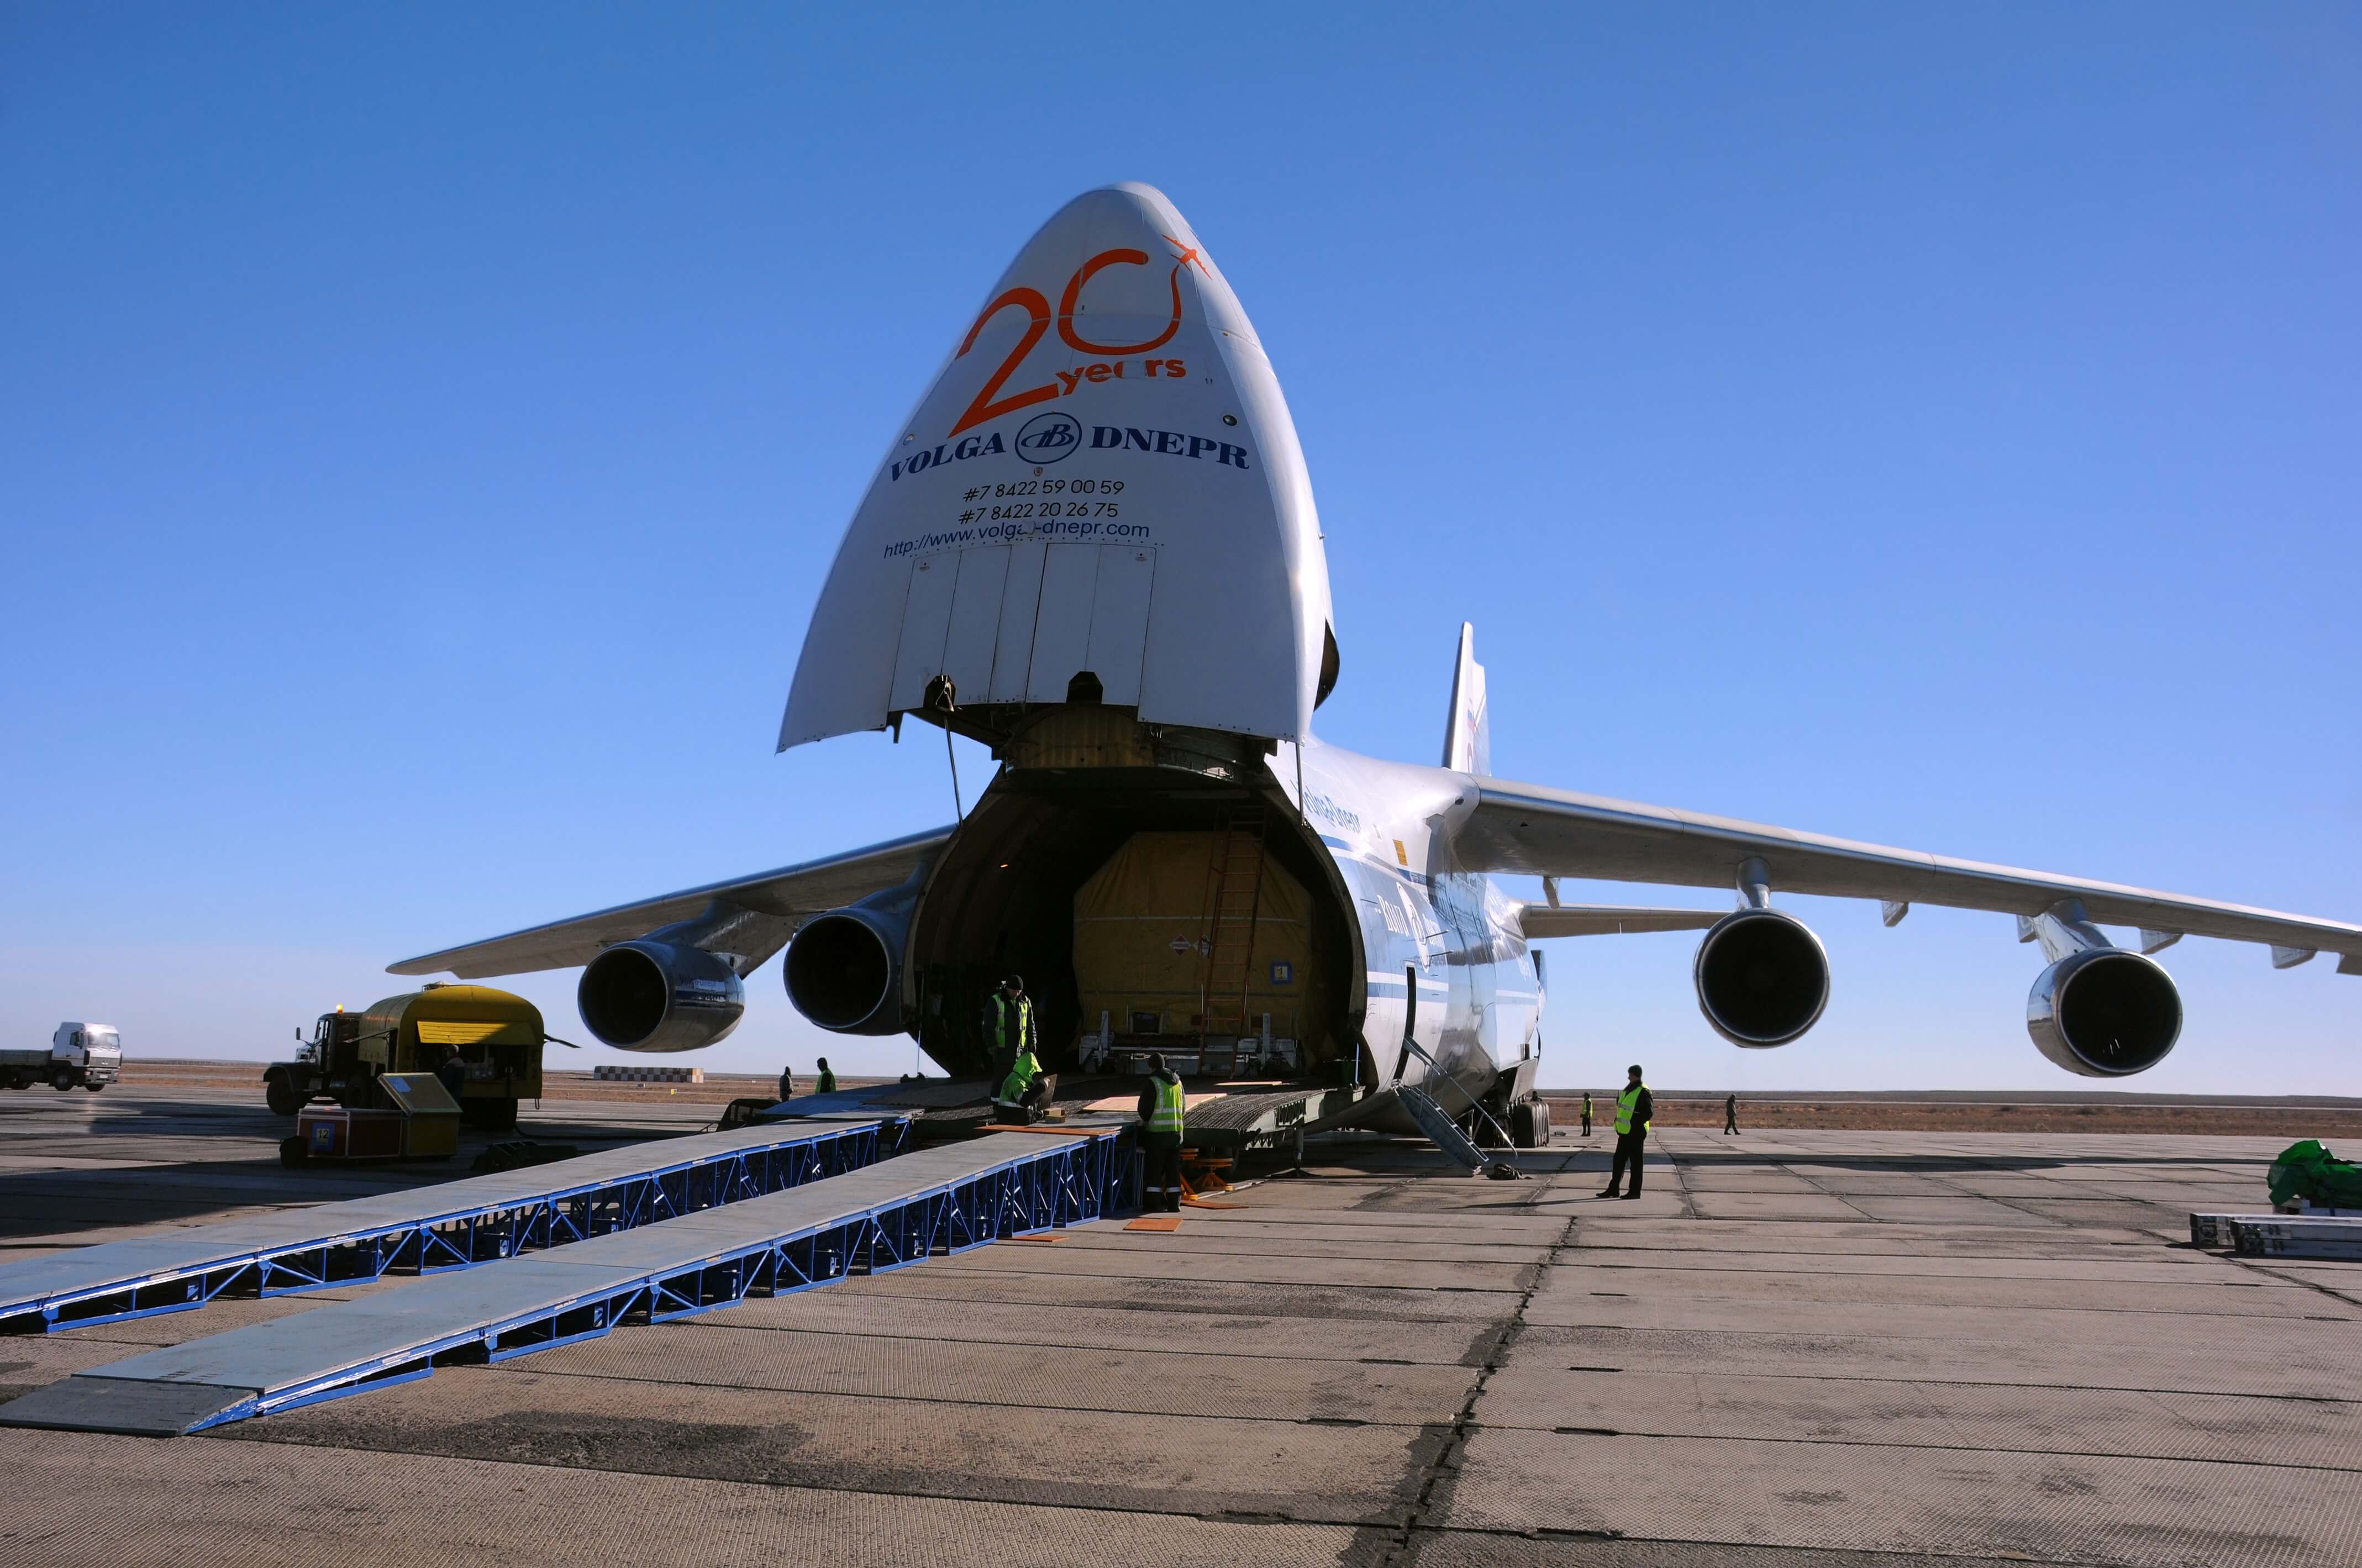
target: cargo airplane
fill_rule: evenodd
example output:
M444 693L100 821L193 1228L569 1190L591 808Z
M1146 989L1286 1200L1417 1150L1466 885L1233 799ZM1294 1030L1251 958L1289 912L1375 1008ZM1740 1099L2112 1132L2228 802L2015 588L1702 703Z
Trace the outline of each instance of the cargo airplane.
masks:
M1907 850L1493 778L1483 670L1462 627L1440 767L1376 760L1321 743L1311 722L1340 677L1322 535L1292 418L1259 337L1204 244L1163 193L1129 183L1087 192L1054 215L1010 264L888 447L839 547L810 624L778 734L779 749L917 720L990 746L999 770L954 826L543 925L393 965L393 974L481 977L579 966L582 1021L606 1044L644 1053L693 1051L727 1036L743 1013L745 978L779 949L792 1005L830 1032L910 1036L955 1077L987 1072L979 1004L1005 971L1026 977L1052 1067L1125 1068L1156 1049L1212 1077L1251 1074L1350 1088L1341 1122L1423 1128L1435 1103L1466 1120L1480 1107L1523 1146L1549 1136L1537 1088L1543 977L1538 938L1701 930L1693 978L1706 1021L1738 1047L1779 1047L1811 1030L1831 994L1823 944L1774 898L1791 893L1879 900L1889 926L1919 903L1999 912L2043 953L2026 1018L2039 1053L2070 1074L2120 1078L2157 1066L2182 1031L2180 998L2154 955L2188 934L2268 945L2276 968L2334 953L2340 974L2362 974L2362 926ZM1723 889L1736 905L1719 911L1562 902L1562 878ZM1495 874L1542 877L1544 902L1506 897Z

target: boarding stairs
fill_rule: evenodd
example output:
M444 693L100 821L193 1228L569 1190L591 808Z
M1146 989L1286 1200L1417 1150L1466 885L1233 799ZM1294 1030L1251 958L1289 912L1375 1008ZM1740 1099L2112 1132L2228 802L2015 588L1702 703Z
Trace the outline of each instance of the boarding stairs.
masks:
M1523 1179L1514 1163L1487 1154L1424 1088L1401 1080L1400 1075L1413 1055L1429 1066L1432 1082L1450 1083L1468 1101L1468 1111L1487 1122L1505 1145L1512 1142L1507 1133L1474 1098L1466 1094L1416 1040L1417 971L1406 970L1408 1001L1406 1012L1402 1052L1393 1093L1413 1121L1447 1157L1471 1174L1504 1180Z
M1209 921L1201 1010L1200 1070L1219 1077L1236 1074L1239 1040L1246 1033L1254 944L1265 862L1265 822L1262 812L1232 815L1218 841L1209 862L1206 907Z

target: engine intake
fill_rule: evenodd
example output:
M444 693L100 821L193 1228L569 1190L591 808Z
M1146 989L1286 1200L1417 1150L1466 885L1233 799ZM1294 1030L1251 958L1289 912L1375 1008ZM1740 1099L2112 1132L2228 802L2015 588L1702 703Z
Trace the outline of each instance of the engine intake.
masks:
M1772 909L1743 909L1727 917L1706 932L1693 966L1700 1009L1710 1024L1731 1043L1749 1048L1773 1048L1801 1037L1819 1020L1830 996L1830 973L1826 953L1816 936L1798 920Z
M736 972L725 959L699 948L644 939L608 946L585 968L578 988L578 1008L587 1028L605 1044L639 1053L670 1053L699 1049L720 1041L734 1029L744 1011L744 988Z
M789 944L783 966L785 985L792 1005L811 1021L834 1032L861 1035L888 1035L905 1032L900 999L901 961L908 935L911 898L899 888L863 902L817 916L799 930Z
M2028 1000L2028 1032L2044 1056L2067 1071L2088 1077L2123 1077L2143 1072L2161 1062L2176 1043L2183 1020L2177 988L2162 967L2145 955L2112 947L2097 947L2071 953L2054 963L2037 977Z

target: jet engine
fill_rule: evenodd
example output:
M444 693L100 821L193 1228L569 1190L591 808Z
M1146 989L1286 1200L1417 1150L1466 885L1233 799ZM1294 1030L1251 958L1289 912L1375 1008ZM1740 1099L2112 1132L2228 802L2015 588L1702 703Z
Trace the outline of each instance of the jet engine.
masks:
M1830 996L1830 972L1825 951L1816 935L1798 920L1768 907L1741 909L1712 926L1702 942L1694 963L1694 978L1702 1012L1716 1031L1738 1047L1765 1048L1786 1044L1805 1033L1820 1018Z
M912 889L899 887L855 904L821 914L803 925L789 943L783 966L785 985L792 1005L810 1021L833 1032L867 1035L897 1034L906 1031L900 1002L902 963L914 899Z
M578 988L578 1008L586 1025L596 1037L611 1046L637 1052L669 1053L699 1049L723 1039L735 1027L745 1009L740 976L724 957L697 947L644 938L607 947L585 968Z
M2028 1032L2043 1055L2057 1066L2083 1077L2119 1077L2140 1073L2160 1063L2176 1043L2183 1019L2177 988L2160 966L2143 955L2102 945L2070 953L2047 966L2036 979L2028 999Z

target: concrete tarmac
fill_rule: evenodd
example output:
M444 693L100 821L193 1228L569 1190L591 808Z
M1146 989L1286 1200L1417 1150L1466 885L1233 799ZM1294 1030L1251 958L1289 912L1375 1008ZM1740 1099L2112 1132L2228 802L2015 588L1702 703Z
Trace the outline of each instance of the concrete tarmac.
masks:
M1518 1185L1468 1180L1405 1140L1316 1139L1304 1171L1261 1182L1164 1235L1106 1223L475 1368L176 1440L0 1430L11 1502L0 1518L0 1563L1321 1563L1644 1568L1866 1568L2029 1562L2169 1568L2362 1563L2362 1264L2261 1264L2191 1252L2183 1241L2191 1207L2257 1208L2275 1139L1789 1131L1730 1137L1681 1128L1656 1141L1641 1200L1601 1200L1607 1142L1562 1134ZM116 1088L101 1096L0 1095L0 1257L451 1176L458 1167L278 1168L283 1123L241 1096ZM0 1398L165 1343L313 1309L320 1297L223 1303L203 1310L0 1344ZM517 1134L592 1146L696 1130L714 1108L548 1102Z

